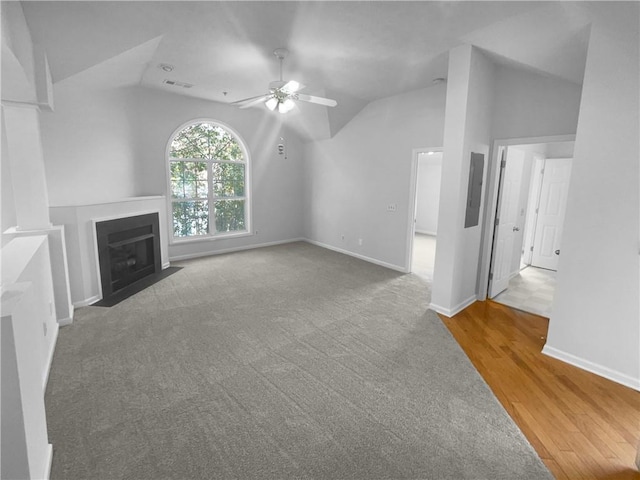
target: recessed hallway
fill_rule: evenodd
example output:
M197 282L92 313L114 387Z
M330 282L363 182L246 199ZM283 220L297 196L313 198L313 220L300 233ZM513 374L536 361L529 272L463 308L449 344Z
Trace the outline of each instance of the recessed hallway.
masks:
M528 266L520 271L517 275L510 280L507 289L495 297L494 301L517 309L543 316L549 318L551 314L556 283L556 278L557 272L549 270Z

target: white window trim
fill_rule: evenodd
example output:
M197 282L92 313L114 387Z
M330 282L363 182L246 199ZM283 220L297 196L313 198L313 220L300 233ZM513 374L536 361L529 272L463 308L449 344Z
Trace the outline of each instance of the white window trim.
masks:
M169 238L169 245L197 242L209 242L218 240L250 236L254 235L252 228L252 205L251 160L249 151L243 139L236 130L223 122L209 118L197 118L184 123L175 129L170 136L165 149L165 168L168 230ZM211 170L213 163L245 164L245 197L224 197L223 200L244 199L245 203L245 230L240 231L211 233L204 235L196 235L185 237L175 237L173 233L173 199L171 193L171 170L170 165L172 161L188 161L207 162L207 198L201 200L208 200L210 209L216 199L213 195L213 176ZM201 123L207 123L218 126L227 130L234 135L242 151L244 160L243 162L224 161L204 159L172 159L170 155L172 142L176 135L187 127ZM215 230L215 217L213 224Z

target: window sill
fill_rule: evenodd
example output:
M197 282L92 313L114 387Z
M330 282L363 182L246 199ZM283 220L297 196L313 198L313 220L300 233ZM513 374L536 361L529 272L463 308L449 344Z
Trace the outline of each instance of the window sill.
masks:
M232 239L244 237L253 236L254 234L248 231L241 231L243 232L220 234L213 236L184 237L179 238L171 237L168 245L177 245L193 243L205 242L220 241L218 240Z

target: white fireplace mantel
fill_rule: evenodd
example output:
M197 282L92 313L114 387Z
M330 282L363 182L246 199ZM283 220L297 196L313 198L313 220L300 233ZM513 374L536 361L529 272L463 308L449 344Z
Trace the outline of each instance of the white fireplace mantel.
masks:
M167 220L166 209L166 201L164 196L141 196L95 204L79 205L51 206L50 213L51 221L57 225L65 225L65 236L67 248L72 303L76 307L86 306L102 299L95 226L96 222L131 216L157 212L159 217L161 262L163 270L169 266Z

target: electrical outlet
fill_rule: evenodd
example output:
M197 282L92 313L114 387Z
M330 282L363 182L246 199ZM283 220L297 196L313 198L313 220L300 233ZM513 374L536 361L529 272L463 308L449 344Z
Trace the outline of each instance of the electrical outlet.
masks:
M343 233L341 236L341 240L344 241L345 240L345 236Z
M360 238L358 240L358 245L361 246L363 245L363 240L364 239Z
M393 203L394 204L388 204L387 207L387 211L390 212L396 212L397 208L397 204Z

